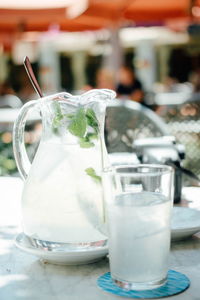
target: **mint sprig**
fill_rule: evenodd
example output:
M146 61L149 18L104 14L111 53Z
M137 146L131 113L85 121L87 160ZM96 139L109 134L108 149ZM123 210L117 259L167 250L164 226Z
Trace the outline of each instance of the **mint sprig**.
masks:
M79 138L79 144L81 148L90 148L95 146L94 142L92 141L98 138L99 128L98 120L93 109L89 108L85 111L82 107L78 109L76 113L64 114L62 112L59 103L55 101L54 103L55 115L52 125L53 130L56 134L58 131L58 129L61 124L61 121L66 117L69 121L68 129L71 134ZM88 128L92 128L92 132L88 132Z
M79 144L81 148L89 148L94 147L94 143L89 140L86 138L82 138L79 140Z
M90 148L95 146L94 142L93 141L98 138L99 130L99 125L98 120L93 109L89 108L85 111L83 107L80 107L76 112L76 113L67 114L63 114L59 103L55 101L53 104L54 106L55 116L52 123L52 128L55 133L57 133L62 120L66 118L70 121L69 122L68 129L71 134L79 138L79 144L81 148ZM86 174L96 181L97 183L101 182L101 176L97 176L95 169L91 167L86 169L85 170ZM90 128L88 133L88 127ZM91 130L92 128L92 132L90 132Z
M97 139L98 137L98 129L99 131L98 121L96 117L95 112L90 108L85 111L83 108L80 108L75 115L71 114L66 116L71 120L71 122L68 128L71 134L72 134L80 138L79 140L79 144L81 148L90 148L95 146L95 145L92 140ZM94 132L90 132L86 133L87 129L88 126L92 128Z
M62 113L59 103L56 101L54 101L53 106L54 104L55 116L52 123L52 127L54 132L57 132L58 131L58 127L60 126L61 121L64 117L64 115Z
M95 181L100 182L101 182L101 176L99 176L97 175L95 170L93 170L95 169L91 167L86 169L85 170L86 174L94 179Z
M95 133L98 134L99 127L97 118L93 109L89 108L86 111L87 124L94 129Z
M85 137L84 138L80 138L79 141L80 147L83 148L90 148L95 146L95 143L94 145L93 140L98 138L97 134L93 133L87 133Z
M87 132L87 137L89 140L93 140L98 138L98 134L89 132L88 134Z
M86 132L87 124L87 122L85 112L83 108L80 108L74 115L71 120L70 125L69 123L68 129L72 135L74 135L78 137L83 138Z

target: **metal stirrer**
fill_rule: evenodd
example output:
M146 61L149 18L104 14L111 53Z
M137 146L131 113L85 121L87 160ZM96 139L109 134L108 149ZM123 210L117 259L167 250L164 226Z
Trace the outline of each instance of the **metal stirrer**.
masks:
M39 97L42 98L43 96L43 95L37 80L34 74L29 58L26 56L25 55L24 62L23 61L24 65L24 66L30 80L32 85L34 88Z

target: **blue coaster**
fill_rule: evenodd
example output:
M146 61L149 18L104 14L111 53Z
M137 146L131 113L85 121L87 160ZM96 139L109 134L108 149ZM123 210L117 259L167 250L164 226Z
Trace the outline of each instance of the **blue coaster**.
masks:
M114 284L111 278L110 273L110 272L106 273L98 278L97 283L100 288L110 293L120 296L131 298L135 298L139 299L144 298L159 298L174 295L182 292L188 288L190 284L190 279L189 281L188 277L181 273L173 270L169 270L168 272L166 284L158 288L152 290L134 291L136 290L127 291L121 288Z

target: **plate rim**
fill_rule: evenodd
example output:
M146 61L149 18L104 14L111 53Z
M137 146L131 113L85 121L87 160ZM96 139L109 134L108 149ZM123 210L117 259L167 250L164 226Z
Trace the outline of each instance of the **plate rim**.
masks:
M199 226L194 226L177 228L172 228L171 226L171 231L175 232L176 230L176 232L179 231L177 232L183 231L198 230L200 230L200 219L199 220ZM172 207L177 209L180 210L185 210L196 211L194 212L199 214L199 218L200 216L200 210L195 209L195 208L186 207L174 206L176 207Z
M68 255L69 257L73 255L73 257L78 256L82 256L82 257L88 254L88 255L103 254L108 252L108 240L106 245L92 249L83 250L79 251L72 251L74 250L68 251L50 251L32 247L29 245L23 245L19 242L24 240L25 235L22 231L15 236L14 242L17 247L22 250L26 252L33 253L38 256L61 256L59 257L63 256L67 257Z

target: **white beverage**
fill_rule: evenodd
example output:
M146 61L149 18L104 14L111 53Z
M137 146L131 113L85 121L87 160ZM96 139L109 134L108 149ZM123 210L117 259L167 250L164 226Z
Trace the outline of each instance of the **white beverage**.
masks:
M168 257L170 245L170 216L171 202L166 198L160 194L148 192L140 192L135 194L125 193L116 197L114 202L108 206L109 228L109 254L112 277L117 280L138 283L155 282L165 278L168 270Z
M86 168L93 168L98 175L101 175L101 169L100 144L97 140L94 147L90 148L81 148L78 143L67 144L51 143L46 141L41 143L37 152L24 188L22 199L22 204L23 226L25 234L33 238L47 241L67 243L84 243L104 240L107 238L98 231L102 225L103 220L102 193L102 187L100 182L96 182L93 178L86 173Z

